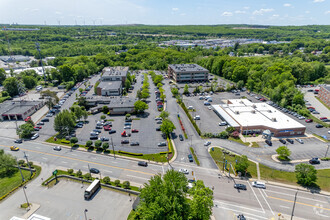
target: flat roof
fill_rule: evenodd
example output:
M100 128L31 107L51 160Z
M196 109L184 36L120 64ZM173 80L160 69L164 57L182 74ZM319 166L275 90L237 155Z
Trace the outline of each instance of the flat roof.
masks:
M20 101L14 101L8 100L0 104L0 114L22 114L24 113L33 107L43 102L41 101L24 101L26 100Z
M275 129L286 129L301 128L305 128L305 126L293 119L284 114L280 111L265 103L253 103L246 99L231 99L226 101L226 104L222 104L212 105L215 111L225 119L230 126L237 127L244 126L242 127L261 126L269 127Z
M209 72L208 70L202 67L197 64L170 64L169 67L175 72Z
M99 85L97 86L100 88L107 90L116 90L120 89L120 88L122 84L122 82L120 81L101 81Z
M102 77L109 76L120 76L122 77L127 75L129 68L130 67L126 67L119 66L115 67L105 67L102 71L103 74Z

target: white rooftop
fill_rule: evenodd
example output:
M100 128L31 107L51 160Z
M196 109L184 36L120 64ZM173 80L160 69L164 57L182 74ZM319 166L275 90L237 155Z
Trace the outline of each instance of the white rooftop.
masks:
M230 126L234 127L238 127L243 126L243 127L254 126L263 126L278 129L301 128L305 128L305 126L293 119L284 114L280 111L265 103L253 103L246 99L231 99L226 101L226 104L222 104L212 105L212 106L227 122Z

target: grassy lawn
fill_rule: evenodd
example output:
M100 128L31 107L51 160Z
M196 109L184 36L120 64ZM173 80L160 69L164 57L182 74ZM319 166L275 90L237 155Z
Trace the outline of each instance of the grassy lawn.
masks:
M314 136L326 142L330 142L329 141L318 135L313 133Z
M313 121L317 123L322 125L327 128L330 127L330 125L325 122L321 121L320 119L316 117L311 114L310 115L308 118L313 119Z
M288 172L277 170L272 169L262 164L259 164L261 179L263 179L269 181L281 182L282 183L298 186L296 182L296 177L294 172ZM223 163L218 163L223 161L224 156L227 161L233 163L231 164L235 164L235 156L229 153L230 154L224 154L221 150L220 148L214 148L214 151L210 151L210 153L212 157L216 162L220 170L224 169L223 168ZM326 169L322 170L318 170L317 172L317 176L318 178L316 183L321 189L326 191L330 191L330 169ZM256 166L253 162L249 162L250 166L248 167L248 171L251 175L251 176L255 178L257 177Z
M248 142L244 142L239 138L235 139L237 138L229 137L228 140L237 142L238 143L248 146L249 146L250 143Z
M18 169L17 168L17 172L10 177L0 178L0 198L15 188L20 186L22 182L22 178L20 173ZM28 180L30 176L30 171L22 170L22 174L23 174L25 180ZM33 166L36 170L36 174L34 177L34 178L38 176L40 174L41 168L38 166L33 165Z
M255 148L259 148L260 147L258 143L254 142L252 142L252 146L251 147Z

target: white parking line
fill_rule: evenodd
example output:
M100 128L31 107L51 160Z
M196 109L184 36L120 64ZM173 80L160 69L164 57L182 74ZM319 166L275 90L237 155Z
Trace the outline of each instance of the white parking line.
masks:
M48 158L42 157L42 159L47 160L48 160Z
M63 161L60 162L63 163L67 163L69 162Z
M264 214L265 212L262 205L257 196L250 183L249 182L248 180L247 182L251 189L257 200L263 211Z
M105 170L102 172L111 173L114 171Z
M263 190L262 191L259 187L259 190L262 196L269 208L273 216L274 216L274 213L270 205L264 196L262 192Z
M125 175L130 177L137 178L146 180L150 180L147 178L145 178L131 175Z

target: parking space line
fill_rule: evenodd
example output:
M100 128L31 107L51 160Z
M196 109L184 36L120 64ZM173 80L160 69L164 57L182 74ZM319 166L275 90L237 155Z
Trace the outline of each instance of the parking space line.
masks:
M270 205L264 196L262 191L264 191L259 188L260 193L265 201L271 212L274 217L274 213Z
M263 213L265 213L264 209L256 194L251 185L248 180L247 182L251 189L258 202L261 207L263 211Z
M147 180L150 180L148 178L140 177L131 175L127 175L125 176L136 178Z
M284 206L280 205L280 207L288 209L290 209L290 207L286 206Z
M48 160L48 158L42 157L42 159L47 160Z
M69 162L63 161L60 162L63 163L67 163Z

